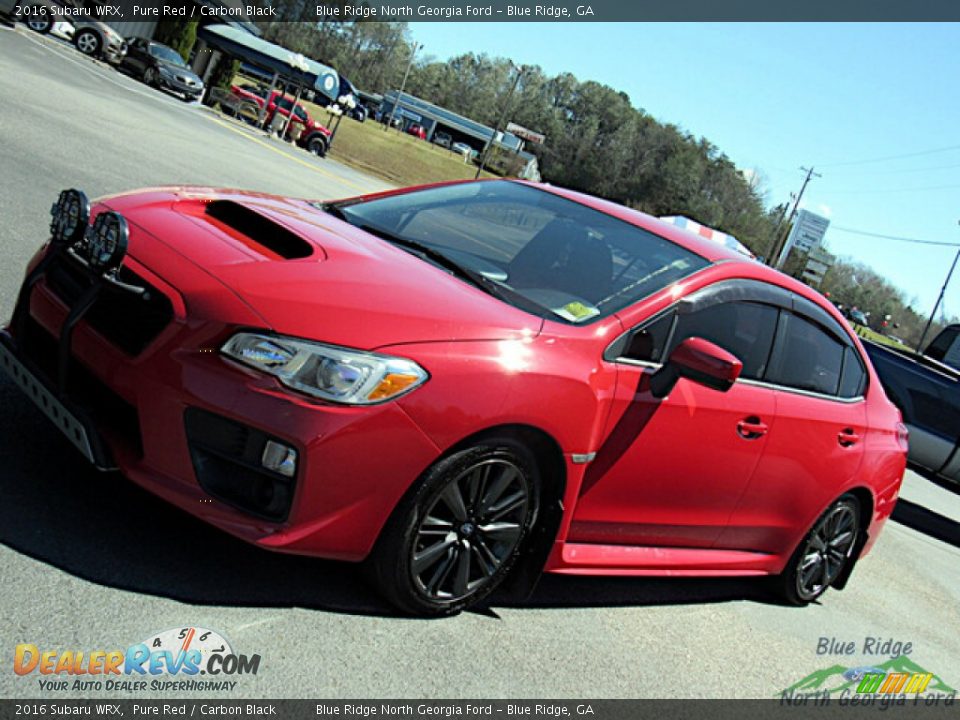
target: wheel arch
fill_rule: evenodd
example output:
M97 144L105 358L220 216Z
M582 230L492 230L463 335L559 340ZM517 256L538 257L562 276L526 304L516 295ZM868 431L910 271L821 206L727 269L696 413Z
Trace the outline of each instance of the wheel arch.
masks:
M863 486L857 486L847 490L844 494L853 495L858 501L861 526L861 531L858 536L855 546L848 562L832 585L835 590L843 590L860 558L868 539L868 531L872 520L875 504L873 493L867 488Z
M303 145L307 150L312 152L311 147L314 140L319 140L322 145L322 151L316 154L321 157L325 156L329 149L330 143L329 137L319 131L315 131L310 133L307 137L302 140Z
M525 424L502 424L481 430L462 439L446 450L443 456L456 452L489 438L507 438L517 441L531 450L537 463L541 478L541 492L539 512L536 524L525 546L512 571L495 594L514 600L525 600L534 590L552 550L562 523L564 511L563 500L567 484L566 465L560 445L551 434L536 426Z
M536 524L509 575L494 594L514 600L526 599L535 588L552 549L562 523L564 510L563 499L567 483L566 466L561 447L553 436L541 428L521 423L504 423L482 429L465 436L445 449L421 472L395 505L391 517L412 493L416 492L425 474L438 462L454 454L486 440L499 438L516 441L531 451L541 477L541 494ZM389 518L381 528L368 557L372 557L390 522Z

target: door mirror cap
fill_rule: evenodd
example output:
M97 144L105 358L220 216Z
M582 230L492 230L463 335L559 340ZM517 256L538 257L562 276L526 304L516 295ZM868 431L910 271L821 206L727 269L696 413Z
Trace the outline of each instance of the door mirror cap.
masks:
M684 340L672 351L665 364L650 377L650 389L653 396L659 398L666 397L681 377L724 393L730 389L742 371L742 362L732 354L715 344L701 338L692 337Z

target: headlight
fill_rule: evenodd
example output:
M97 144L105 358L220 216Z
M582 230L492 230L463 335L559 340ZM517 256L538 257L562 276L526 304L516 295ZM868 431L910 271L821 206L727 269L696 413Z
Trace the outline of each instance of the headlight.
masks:
M248 366L277 377L284 385L317 398L345 404L366 405L384 402L410 391L425 382L428 376L425 370L411 360L289 338L247 333L239 333L228 340L221 349L222 353Z
M57 201L51 208L52 219L50 229L52 239L55 244L64 245L74 245L82 240L89 220L90 210L90 203L84 193L75 189L69 189L61 192Z

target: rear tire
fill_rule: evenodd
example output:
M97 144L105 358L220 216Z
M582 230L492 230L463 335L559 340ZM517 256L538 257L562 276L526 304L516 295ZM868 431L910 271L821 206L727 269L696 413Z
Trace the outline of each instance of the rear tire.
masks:
M817 520L811 529L798 546L783 573L776 578L777 593L788 603L797 606L804 606L817 599L840 577L852 558L860 532L860 502L853 494L845 494L835 501Z
M88 29L78 31L74 38L74 43L80 52L91 57L99 57L102 47L102 40L96 32Z
M49 33L53 26L53 21L50 19L44 19L43 17L31 16L31 19L26 21L26 24L28 28L40 34L45 34Z
M325 157L327 150L327 141L323 138L318 136L310 139L307 143L307 149L311 152L319 157Z
M541 480L534 456L523 445L506 438L490 438L435 463L393 511L367 563L367 571L376 587L390 602L405 612L422 616L448 616L486 599L507 577L538 517Z

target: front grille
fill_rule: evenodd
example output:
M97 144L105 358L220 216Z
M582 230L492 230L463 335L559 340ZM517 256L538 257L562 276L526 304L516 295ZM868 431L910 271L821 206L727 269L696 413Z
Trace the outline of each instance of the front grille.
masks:
M143 452L139 417L135 408L107 386L75 359L71 359L68 369L65 398L86 413L100 432L110 440L121 445L136 459L142 458ZM38 324L32 317L28 317L23 327L24 335L16 338L24 355L41 375L47 387L54 387L57 374L58 352L58 342L49 332Z
M285 520L292 504L295 480L266 469L260 463L267 440L277 440L259 430L213 413L195 408L188 408L185 413L185 429L196 476L201 487L209 494L232 506L253 515L277 522Z
M121 282L145 288L146 292L139 297L105 283L98 299L84 317L86 322L112 344L128 355L138 356L173 319L173 305L164 294L128 268L122 266L117 277ZM46 275L47 286L66 304L71 308L92 282L90 275L66 254L53 262Z

